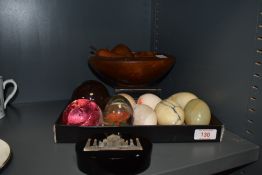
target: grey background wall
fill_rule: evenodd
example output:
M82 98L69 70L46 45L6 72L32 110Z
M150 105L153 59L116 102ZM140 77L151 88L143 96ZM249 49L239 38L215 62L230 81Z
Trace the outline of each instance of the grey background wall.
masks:
M122 43L129 45L131 49L149 49L150 45L151 11L150 1L146 0L134 0L130 1L114 0L107 1L103 0L78 0L77 2L72 0L0 0L0 74L6 78L14 78L17 82L19 86L19 93L16 98L15 102L28 102L54 100L69 98L74 88L87 79L97 79L89 69L87 62L89 55L91 45L101 49L103 47L112 48L115 44Z
M256 39L262 33L259 27L261 20L260 10L261 2L256 0L234 0L230 1L222 0L128 0L80 0L76 1L70 0L0 0L0 74L6 78L14 78L19 86L19 92L14 102L16 103L66 99L70 97L73 89L83 81L96 78L88 67L87 62L90 50L89 45L112 48L116 43L124 43L134 50L143 50L154 49L161 52L172 54L176 56L176 65L170 73L159 85L163 90L163 97L179 91L191 91L195 93L201 98L208 102L214 114L225 124L226 128L260 145L262 144L261 133L261 96L260 88L262 87L261 76L261 56L257 51L261 45L261 41ZM255 174L255 170L262 171L258 163L234 172L241 174Z
M170 91L174 88L178 91L185 90L193 91L201 97L208 101L216 115L220 116L220 119L226 122L229 127L239 132L246 128L240 128L246 120L244 116L246 116L250 91L250 81L252 77L252 72L256 51L255 46L256 42L255 38L256 34L257 16L257 5L256 1L251 1L247 2L243 0L233 1L228 2L222 1L209 1L201 0L196 2L190 1L170 1L162 1L159 5L159 31L160 35L159 44L159 50L163 50L174 53L177 58L177 63L172 75L164 82L167 88L169 82L173 82L173 86L171 86Z
M154 4L158 18L157 23L158 27L156 31L159 35L158 44L158 50L173 53L177 58L176 67L168 77L162 82L162 86L167 88L167 93L174 91L191 91L197 94L209 104L214 114L225 124L226 128L260 145L262 144L261 134L262 132L261 125L262 121L261 116L262 96L260 90L262 86L261 75L261 54L257 54L257 49L261 48L261 40L255 39L262 34L260 30L261 18L260 10L261 2L254 0L249 1L241 0L226 1L220 0L214 0L210 1L204 0L195 1L191 0L163 0L161 1L154 1ZM262 170L259 166L262 161L258 161L257 163L249 167L235 172L235 174L260 174Z

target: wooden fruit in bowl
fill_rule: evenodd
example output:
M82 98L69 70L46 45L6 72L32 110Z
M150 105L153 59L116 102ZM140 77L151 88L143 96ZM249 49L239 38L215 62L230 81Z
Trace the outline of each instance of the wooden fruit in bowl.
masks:
M102 48L104 49L98 49L96 52L96 56L101 57L113 57L114 56L111 52L110 50L106 49Z
M140 52L136 52L134 53L134 57L138 58L143 57L149 57L154 58L156 54L155 52L151 51L138 51Z
M161 80L171 69L175 62L175 58L172 56L157 57L159 56L154 54L151 50L147 56L143 53L145 55L139 56L132 56L134 57L129 56L123 57L125 56L119 57L109 57L105 58L98 56L91 56L88 61L91 68L102 80L114 87L132 88L149 86Z
M120 56L127 57L133 57L133 53L132 52L129 48L129 47L124 44L119 44L115 46L111 51L113 53Z
M129 46L127 46L123 44L120 44L116 45L112 50L106 49L108 48L103 48L96 50L95 55L99 57L107 58L122 57L134 57L133 53L132 52L128 47Z
M123 57L119 55L114 53L109 50L105 48L101 48L103 49L98 49L95 54L96 56L104 58L110 58L119 57Z

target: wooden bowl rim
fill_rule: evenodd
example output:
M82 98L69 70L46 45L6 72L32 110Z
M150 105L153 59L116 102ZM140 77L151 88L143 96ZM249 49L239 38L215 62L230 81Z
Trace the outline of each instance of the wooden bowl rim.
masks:
M174 64L175 60L175 57L173 56L168 55L167 58L160 58L144 57L134 57L128 58L130 57L105 57L91 56L89 59L89 61L101 62L105 62L124 63L135 63L152 62L168 62L172 61Z

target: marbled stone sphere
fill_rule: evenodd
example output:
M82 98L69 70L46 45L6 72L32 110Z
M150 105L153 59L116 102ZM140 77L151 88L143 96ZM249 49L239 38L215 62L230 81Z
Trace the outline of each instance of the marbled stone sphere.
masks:
M155 110L157 117L157 121L159 125L182 125L184 122L184 113L183 109L172 101L168 99L165 99L158 103L156 107L155 106Z
M184 110L185 114L185 123L188 125L209 125L211 118L211 113L208 105L203 100L199 99L194 99L190 101L189 101L187 105L186 105Z
M133 125L157 125L157 117L155 112L152 108L147 105L142 104L138 104L134 106L133 121Z
M173 102L177 104L183 109L184 109L188 102L192 100L193 99L197 99L198 97L192 93L190 92L180 92L176 93L169 97L168 99L172 100Z

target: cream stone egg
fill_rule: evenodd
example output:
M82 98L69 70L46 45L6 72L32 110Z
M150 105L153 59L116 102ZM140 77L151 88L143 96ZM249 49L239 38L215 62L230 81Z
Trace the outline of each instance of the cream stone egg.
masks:
M137 104L136 106L135 104L133 115L133 125L157 125L157 117L155 111L150 107L146 105L142 104Z
M162 100L162 101L158 103L155 109L156 114L157 116L157 120L159 125L182 125L184 122L184 113L183 109L172 101L168 99L164 100Z
M183 109L184 109L187 103L193 99L197 99L198 97L192 93L190 92L179 92L177 93L176 93L169 97L168 99L172 100L173 102L177 104Z
M130 95L126 93L121 93L117 94L120 95L124 97L128 100L134 110L134 106L136 105L136 103L133 97Z
M185 114L185 121L187 125L209 125L211 118L211 113L208 105L203 100L199 99L193 99L187 104L184 110Z
M151 93L146 93L142 95L138 98L137 103L138 104L143 104L147 105L153 109L154 110L156 106L162 99L156 95Z
M0 171L1 173L1 168L5 166L8 161L8 160L10 157L11 151L9 145L4 141L0 139Z

